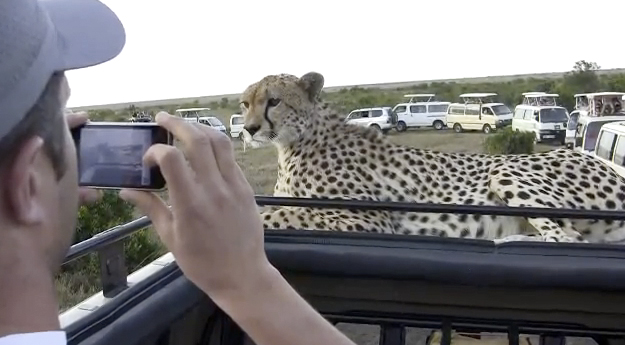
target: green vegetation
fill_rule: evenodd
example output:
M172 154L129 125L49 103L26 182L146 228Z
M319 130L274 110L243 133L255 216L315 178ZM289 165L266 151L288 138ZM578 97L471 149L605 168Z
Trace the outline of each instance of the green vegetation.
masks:
M73 243L77 243L92 237L96 234L117 225L129 222L135 218L133 206L120 199L115 191L106 191L100 201L91 205L80 207L77 225L77 229ZM59 291L62 309L75 304L95 293L101 289L99 260L97 255L91 254L63 266L57 278L57 290ZM139 231L130 236L125 242L126 266L129 273L154 260L166 252L160 242L150 229L146 228Z
M439 99L456 101L459 94L467 92L498 92L501 101L512 107L521 102L521 92L538 91L559 93L561 103L569 109L573 108L573 93L604 91L625 91L625 74L600 75L595 71L600 68L596 63L580 61L574 65L573 70L562 78L523 78L501 82L470 83L442 82L427 83L409 88L385 89L346 88L336 92L325 93L322 97L334 104L336 108L345 113L356 108L374 106L392 106L405 100L402 95L409 93L435 93ZM478 133L467 133L457 134L450 131L436 131L432 132L414 131L399 134L391 132L391 140L397 143L419 147L462 152L517 153L529 153L534 151L533 135L514 133L510 130L504 130L486 137ZM99 275L99 266L96 255L91 255L65 266L56 281L63 307L71 306L100 290ZM101 231L126 222L137 216L131 206L120 200L114 192L107 192L103 200L93 206L81 207L76 242L86 239ZM236 142L237 160L257 193L270 193L275 182L276 164L275 153L271 147L254 150L252 154L243 153ZM145 229L126 240L127 268L131 272L166 252L150 229ZM175 109L191 107L210 107L226 125L230 115L239 111L238 100L223 98L219 102L179 104L156 107L135 108L153 113L163 110L173 113ZM97 121L126 121L134 108L130 107L121 111L107 110L97 110L89 111L91 119Z
M529 154L534 152L534 146L535 134L532 132L525 132L513 131L511 127L507 127L502 130L498 131L484 139L484 151L489 154Z

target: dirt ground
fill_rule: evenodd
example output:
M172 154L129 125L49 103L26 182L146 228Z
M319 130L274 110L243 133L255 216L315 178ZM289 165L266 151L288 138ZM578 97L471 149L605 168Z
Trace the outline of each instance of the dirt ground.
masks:
M474 132L456 133L450 130L417 129L401 133L393 131L388 135L394 143L403 145L449 152L483 152L482 144L487 136L480 132ZM240 141L234 140L237 159L247 178L257 194L272 195L277 173L277 156L273 146L254 149L248 149L244 152ZM371 325L339 324L338 328L359 345L370 345L379 344L379 326ZM407 330L406 345L423 344L431 330L413 329ZM537 145L536 151L545 151L558 148L554 145ZM538 345L538 340L534 338L531 345ZM576 345L583 345L576 341ZM587 341L584 345L591 345Z

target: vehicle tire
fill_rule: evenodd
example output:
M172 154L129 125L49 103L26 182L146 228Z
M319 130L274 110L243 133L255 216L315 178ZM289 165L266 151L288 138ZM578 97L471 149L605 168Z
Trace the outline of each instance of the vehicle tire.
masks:
M434 129L438 130L442 130L444 126L443 122L438 120L436 121L434 121L433 125Z
M396 129L398 132L402 132L406 131L407 127L405 122L403 121L398 121L396 125Z
M490 125L489 124L485 124L483 127L482 131L486 134L490 134L492 131L492 129Z
M454 124L453 129L456 133L460 133L464 131L463 130L462 126L458 123L455 123L457 124Z
M376 124L372 124L371 126L370 124L370 128L372 128L378 131L381 131L381 127L380 126Z

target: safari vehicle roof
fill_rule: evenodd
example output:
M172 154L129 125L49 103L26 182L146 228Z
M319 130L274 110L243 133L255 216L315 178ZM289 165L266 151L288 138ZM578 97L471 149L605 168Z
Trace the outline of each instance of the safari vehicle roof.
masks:
M404 102L398 103L395 107L401 105L418 104L422 105L435 104L449 104L452 102L440 101L436 100L435 97L436 95L432 93L425 93L421 94L407 94L402 97L409 98L408 102Z
M625 117L622 115L615 115L611 116L580 116L577 121L577 123L586 123L599 122L619 120L625 120Z
M617 121L615 122L611 122L606 124L601 127L601 130L609 130L615 133L622 134L620 135L625 135L625 121Z
M380 325L380 345L404 345L406 326L443 330L442 345L450 343L452 328L467 332L507 332L513 345L519 334L540 334L543 344L563 344L564 336L591 337L600 344L611 344L614 339L621 340L625 330L625 252L617 245L529 242L514 242L498 245L486 240L379 234L320 231L270 230L265 231L265 247L269 261L312 306L331 322L360 323ZM70 345L145 345L188 343L180 338L194 337L196 343L222 345L239 345L250 344L246 335L200 290L182 274L169 252L127 278L115 264L102 272L106 297L100 293L62 313L59 320ZM387 209L397 207L415 212L490 214L541 217L586 217L596 219L624 216L616 211L541 209L499 206L445 205L433 209L431 205L340 200L346 207ZM76 259L105 245L110 246L151 223L145 216L132 222L101 232L93 238L72 246L67 259ZM307 200L303 198L276 198L259 196L256 203L278 205L295 200L303 207L317 207L328 200ZM109 262L121 254L110 248L101 253L103 262Z
M191 111L198 111L207 110L211 110L211 108L180 108L182 109L177 109L176 112Z
M576 94L574 95L575 101L575 111L579 111L580 116L598 117L618 115L622 116L625 115L625 100L625 92L614 92L608 91L606 92L584 93ZM597 104L597 99L601 100L601 103ZM597 108L601 108L600 113L599 114Z
M361 108L355 109L351 111L350 110L350 115L353 112L359 111L376 110L388 109L392 109L391 107L387 106L381 106L383 107L379 107Z
M535 109L533 110L548 109L560 108L566 110L566 108L557 104L557 99L559 98L559 94L555 93L550 93L533 91L531 92L526 92L522 93L523 99L522 103L515 106L515 109L521 108L524 109ZM552 104L531 104L534 103L540 103L541 99L550 99Z
M456 102L449 104L452 106L465 106L469 104L480 104L479 100L483 98L495 97L499 95L496 93L465 93L458 96L464 101L460 102ZM498 102L486 102L484 103L480 103L484 106L504 105L504 103Z

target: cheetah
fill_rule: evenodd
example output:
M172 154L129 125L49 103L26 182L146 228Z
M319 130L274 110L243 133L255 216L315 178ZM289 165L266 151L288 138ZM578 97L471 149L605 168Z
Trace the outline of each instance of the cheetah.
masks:
M590 156L569 150L561 149L536 154L498 155L463 153L446 153L394 144L378 130L345 123L343 118L330 110L329 105L319 100L325 77L315 71L299 77L287 74L270 75L247 87L240 99L245 129L249 134L248 140L274 145L278 154L278 174L273 196L359 200L555 208L623 210L625 206L625 180L609 167ZM374 210L330 209L293 207L270 207L261 211L265 229L291 229L345 231L485 239L498 243L515 240L558 242L618 242L625 239L625 221L534 218L457 214L445 213L441 214Z

